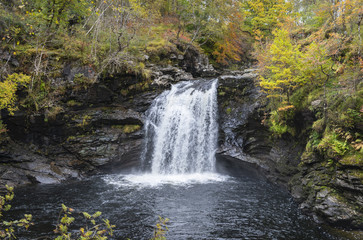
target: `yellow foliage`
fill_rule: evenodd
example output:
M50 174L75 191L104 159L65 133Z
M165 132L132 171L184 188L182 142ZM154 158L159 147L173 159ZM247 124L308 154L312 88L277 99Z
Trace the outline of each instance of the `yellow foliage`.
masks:
M291 109L294 109L295 108L294 105L287 105L289 106L285 106L278 108L278 111L281 112L287 111Z
M283 99L285 96L288 103L293 90L300 84L302 80L298 74L300 70L301 66L302 54L299 49L300 45L295 45L292 41L287 30L283 29L276 29L273 33L275 37L273 42L268 47L266 53L265 51L266 57L260 63L263 73L260 77L260 86L268 93L269 97L277 96Z
M18 108L14 105L17 99L16 92L19 86L25 86L30 81L31 77L23 74L21 72L20 74L15 73L8 76L3 82L0 82L0 110L3 109L7 109L12 116L17 109Z

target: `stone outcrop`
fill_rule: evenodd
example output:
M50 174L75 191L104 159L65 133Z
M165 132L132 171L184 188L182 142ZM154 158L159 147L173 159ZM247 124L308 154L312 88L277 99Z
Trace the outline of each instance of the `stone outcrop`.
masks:
M303 211L311 213L316 221L325 221L334 226L347 227L358 229L363 229L363 183L362 166L343 164L333 165L320 159L315 153L302 156L302 161L299 166L299 172L290 180L289 187L294 198L301 203L300 206Z
M7 142L3 142L0 154L0 173L2 183L24 184L29 183L53 183L72 178L79 178L91 172L100 172L100 168L112 166L113 170L135 167L138 163L137 160L142 149L142 131L143 119L140 113L129 109L127 110L121 107L105 107L103 108L93 108L70 112L65 115L60 115L55 119L44 120L44 116L31 117L31 122L23 116L16 116L7 122L11 139Z
M287 136L283 139L273 139L267 127L262 123L265 117L263 109L265 105L265 99L259 88L255 85L255 79L257 75L255 69L249 69L242 72L234 72L219 78L219 92L220 136L218 153L224 155L231 156L240 160L252 163L262 169L264 173L273 181L286 186L289 178L297 172L297 166L299 162L302 146L295 143L293 139L289 139Z
M313 216L317 222L326 222L332 225L346 228L363 229L363 195L362 166L356 164L357 161L341 161L336 166L323 160L316 154L307 154L305 148L308 139L302 130L307 129L311 126L314 117L311 111L298 112L294 120L298 138L286 134L279 138L272 137L268 127L263 124L266 117L264 111L265 99L254 82L256 76L252 70L242 72L232 72L227 76L219 77L219 92L220 134L218 153L222 156L230 156L255 165L272 181L288 188L296 201L300 203L300 208L305 212ZM311 105L318 106L322 102L314 101Z

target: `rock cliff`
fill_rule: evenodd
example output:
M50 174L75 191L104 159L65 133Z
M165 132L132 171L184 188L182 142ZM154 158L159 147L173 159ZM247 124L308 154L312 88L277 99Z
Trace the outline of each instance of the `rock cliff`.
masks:
M143 132L144 114L154 98L174 82L196 78L217 76L217 72L209 65L206 57L191 50L181 57L170 55L175 64L162 67L150 64L147 68L152 74L147 81L141 76L125 73L115 73L99 77L93 85L83 85L75 87L74 83L80 74L88 79L95 75L91 67L69 63L65 63L62 72L62 77L53 84L63 85L65 90L61 96L63 110L56 114L51 114L47 111L37 114L29 114L24 111L19 111L13 116L3 115L3 120L7 125L9 138L0 144L0 185L8 184L19 185L34 183L55 183L72 178L77 178L105 171L110 172L131 171L138 168L143 147ZM338 166L328 166L316 156L303 154L305 150L306 138L302 130L308 129L314 118L313 112L307 111L298 113L294 119L299 137L284 135L278 139L271 136L268 127L264 125L266 99L255 83L256 73L255 68L242 71L230 71L219 76L218 100L219 104L219 143L218 156L227 156L229 160L247 162L259 169L272 181L288 188L303 210L313 215L316 221L325 221L335 225L362 229L362 215L363 197L362 166L353 166L347 162Z

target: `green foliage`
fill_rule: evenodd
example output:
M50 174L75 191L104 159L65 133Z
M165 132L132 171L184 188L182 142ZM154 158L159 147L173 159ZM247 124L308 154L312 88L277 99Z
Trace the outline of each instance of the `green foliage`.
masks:
M307 154L307 155L314 152L317 148L317 147L321 140L321 136L318 132L314 131L310 134L309 139L306 145L306 149L305 154Z
M362 120L362 114L361 110L362 102L359 91L355 92L351 92L347 89L340 89L333 85L326 88L326 107L322 104L318 107L312 109L316 114L317 120L313 123L312 128L313 130L306 148L307 151L314 152L318 152L322 158L326 160L331 159L335 161L337 160L344 165L353 165L358 164L356 160L360 158L363 151L363 145L362 136L360 128ZM313 100L321 98L324 96L321 91L314 91L309 94L308 99ZM324 117L324 111L326 112Z
M12 12L2 4L0 4L0 34L1 38L0 41L8 43L20 44L21 43L25 40L25 36L27 35L28 27L24 21L22 21L20 16L15 14L12 14Z
M159 61L165 58L168 57L169 54L173 52L173 45L169 42L164 39L158 39L150 42L148 44L146 48L146 53L149 54L150 57L152 62L161 62Z
M342 111L341 115L339 119L342 123L344 126L353 128L355 126L363 122L363 116L362 112L360 112L354 109L349 108L348 107L346 111Z
M297 110L305 109L308 108L311 102L308 98L310 91L311 93L311 88L307 86L302 86L298 88L292 93L290 100L293 104Z
M10 186L6 185L6 190L5 194L1 195L0 196L0 238L3 239L16 239L15 235L14 234L16 227L23 227L27 229L34 224L30 221L32 220L32 215L28 214L25 214L23 219L17 220L7 221L3 219L3 213L10 210L11 206L9 202L13 200L14 196L13 187L8 187Z
M268 120L270 132L271 131L275 137L281 137L284 133L289 133L294 136L296 134L295 133L294 129L290 126L289 127L289 123L293 118L295 113L294 112L294 106L290 105L284 107L280 107L277 111L272 111L271 114L270 118Z
M200 43L202 43L202 47L215 63L216 67L226 67L231 68L234 66L240 67L241 63L246 63L251 59L250 53L252 49L253 38L246 30L246 15L242 7L242 3L238 1L225 1L221 10L225 22L215 27L213 35L209 39L204 37Z
M42 23L46 26L48 31L54 28L57 29L60 27L65 27L69 24L70 20L79 21L85 17L89 14L89 9L90 5L89 1L83 0L36 0L29 3L24 1L26 12L29 16L35 19L38 23Z
M35 77L37 78L32 79L31 83L27 91L27 95L26 98L21 101L22 106L26 108L30 111L32 111L39 112L40 110L44 110L49 107L56 104L52 101L51 93L53 88L49 82L40 77Z
M270 122L271 124L269 130L270 128L270 130L275 136L280 137L284 134L288 132L288 126L283 123L280 123L274 120L271 120Z
M92 215L86 212L82 212L82 215L85 222L85 226L76 231L70 230L71 225L75 222L76 218L71 216L75 211L75 210L66 206L62 203L62 209L59 216L58 223L54 231L58 236L54 239L57 240L104 240L108 239L108 236L112 237L115 225L111 225L108 219L102 219L102 221L98 221L98 219L102 213L98 211L93 214Z
M260 77L260 85L267 93L269 97L277 98L281 101L288 101L292 100L297 105L301 105L301 101L304 97L304 92L306 95L309 89L324 86L334 77L335 71L333 62L322 45L319 45L314 42L307 46L304 52L300 50L300 46L294 43L289 35L290 33L285 29L278 29L273 32L274 38L273 42L268 46L264 56L260 56L260 64L262 68L262 74ZM290 99L291 95L294 98ZM299 92L300 90L300 94L295 94Z
M334 63L328 55L324 45L316 43L317 42L313 42L306 47L301 64L300 74L302 80L302 84L307 85L314 87L325 86L328 82L335 74Z
M346 141L342 141L335 132L327 130L324 134L322 139L318 145L317 146L317 150L321 153L325 155L329 158L335 158L335 159L340 156L344 156L350 149L349 145Z

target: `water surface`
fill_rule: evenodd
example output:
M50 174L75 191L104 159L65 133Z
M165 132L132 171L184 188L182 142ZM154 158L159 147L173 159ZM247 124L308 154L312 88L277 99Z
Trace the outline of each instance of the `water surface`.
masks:
M170 218L167 239L307 239L324 239L328 240L343 239L332 235L305 216L301 214L287 192L262 179L250 176L230 177L213 174L195 174L167 178L150 175L109 175L93 177L83 181L71 182L59 185L38 185L17 190L11 214L18 218L26 212L33 214L35 224L30 230L19 235L19 239L34 239L38 237L51 235L62 203L79 211L85 211L92 213L99 210L103 212L103 217L107 218L116 226L115 239L149 239L152 234L153 228L159 216Z

